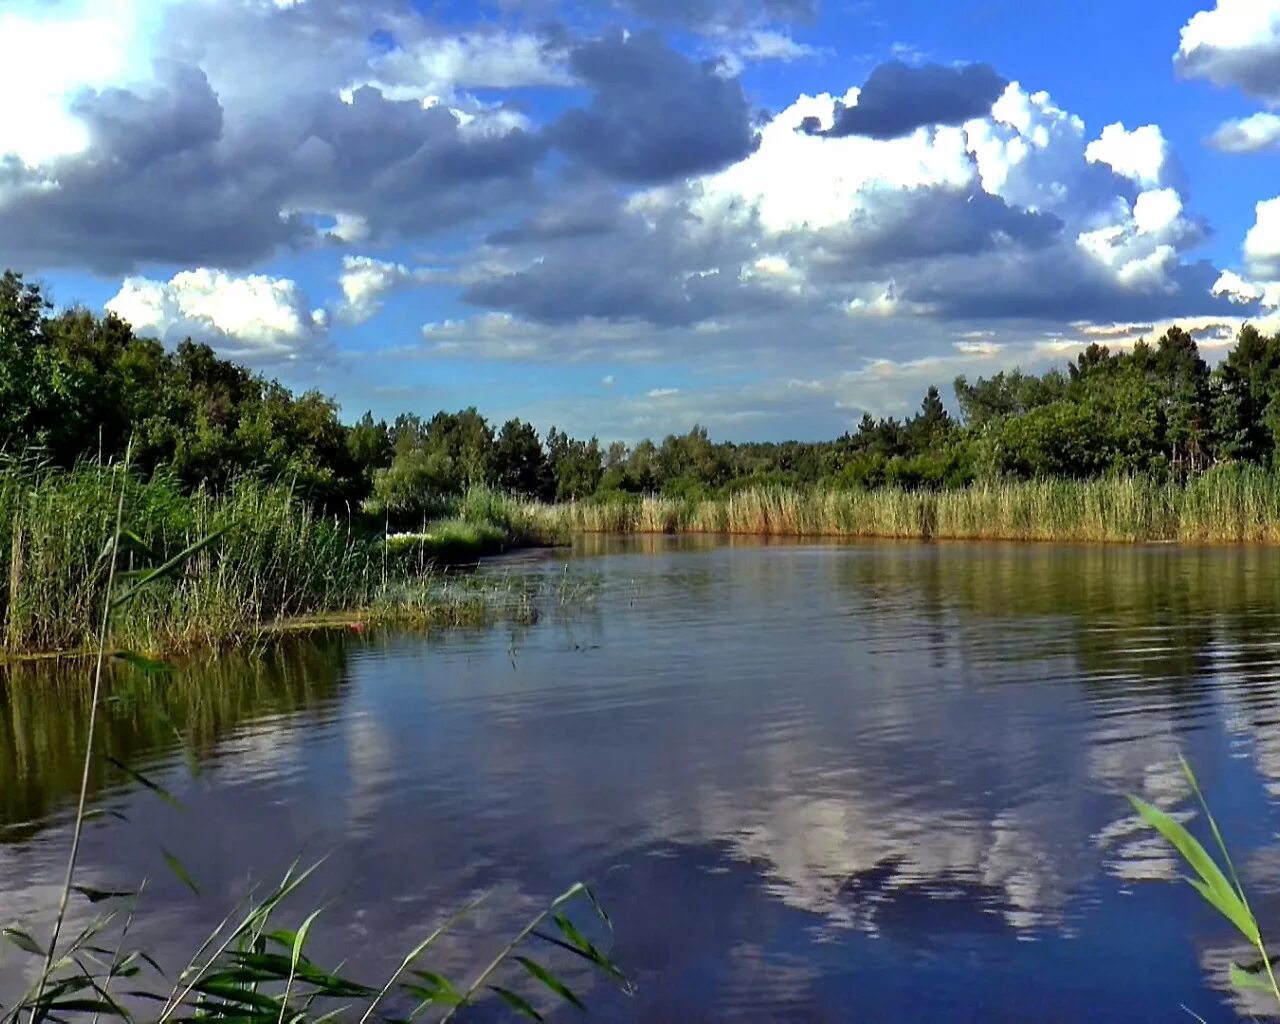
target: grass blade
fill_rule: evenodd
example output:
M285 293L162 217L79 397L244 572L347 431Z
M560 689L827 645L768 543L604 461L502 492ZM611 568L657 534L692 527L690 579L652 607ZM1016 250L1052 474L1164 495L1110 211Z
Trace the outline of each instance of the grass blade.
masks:
M45 951L30 934L21 929L11 926L0 929L0 936L2 936L17 948L32 955L41 956L45 955Z
M202 896L201 891L189 873L179 859L167 849L162 848L162 855L167 865L177 878L181 881L197 896Z
M562 999L570 1003L579 1009L585 1011L585 1005L576 994L571 991L564 983L546 968L533 959L523 956L514 957L526 970L529 974Z
M1238 989L1244 990L1255 989L1266 991L1270 991L1271 987L1266 978L1259 973L1253 973L1233 962L1229 969L1229 974L1232 985Z
M513 1009L522 1015L535 1021L542 1022L546 1019L524 999L510 990L496 985L490 985L490 990L494 992Z
M306 939L312 925L324 908L319 908L306 918L296 933L292 947L289 973L284 994L282 999L278 1024L283 1024L293 985L298 969Z
M116 768L158 796L176 810L180 812L185 812L183 805L166 789L146 776L119 760L107 754L104 758Z
M152 584L175 574L195 555L216 541L227 531L223 528L215 531L183 550L163 564L146 574L121 595L110 603L110 611L114 612L128 603L142 591Z
M111 656L116 660L122 661L149 676L173 674L176 670L174 666L162 661L150 659L136 653L127 651L118 651Z
M1227 879L1219 866L1188 830L1165 812L1131 795L1130 802L1139 815L1171 844L1200 878L1188 880L1206 900L1235 926L1240 933L1253 945L1257 945L1260 939L1257 923L1237 891Z
M95 904L119 898L128 898L137 895L136 891L120 890L103 890L81 885L74 885L72 890L86 898L90 904Z

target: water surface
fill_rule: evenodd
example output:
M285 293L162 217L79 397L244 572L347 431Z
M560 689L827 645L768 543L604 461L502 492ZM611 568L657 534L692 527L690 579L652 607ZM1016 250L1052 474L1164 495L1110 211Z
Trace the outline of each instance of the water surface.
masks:
M174 955L195 945L251 883L269 881L300 853L328 856L307 902L330 898L316 952L376 978L448 911L489 890L486 906L439 951L435 963L464 980L525 921L573 880L592 882L616 922L615 954L638 984L630 999L580 977L596 1019L615 1021L1162 1021L1182 1019L1184 1005L1212 1022L1236 1016L1223 974L1237 943L1181 883L1174 860L1129 814L1124 793L1187 808L1177 757L1192 761L1233 844L1264 927L1280 920L1280 727L1280 554L1263 550L887 544L817 545L647 538L583 541L573 550L524 556L489 571L546 577L570 600L548 603L540 623L434 635L344 633L184 671L176 680L115 678L103 732L105 748L170 788L186 807L181 814L107 768L95 777L95 801L128 817L99 819L87 831L82 882L107 890L149 879L141 939ZM87 714L83 682L36 669L0 684L0 924L16 918L38 929L57 896ZM198 900L165 869L162 848L179 856L203 890ZM0 960L0 1003L19 985L23 962Z

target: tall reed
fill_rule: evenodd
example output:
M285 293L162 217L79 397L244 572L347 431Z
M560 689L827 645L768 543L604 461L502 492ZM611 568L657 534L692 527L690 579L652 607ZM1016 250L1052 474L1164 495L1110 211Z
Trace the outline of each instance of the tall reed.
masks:
M261 898L251 894L234 907L180 968L168 974L161 965L165 953L131 947L130 931L141 904L143 885L133 891L105 891L78 884L78 853L99 758L97 742L112 624L127 617L152 590L187 574L193 561L213 550L229 527L201 536L161 564L138 572L121 568L127 540L144 547L135 530L125 528L125 511L133 482L123 467L101 480L115 504L114 522L95 566L106 576L98 595L95 661L90 677L89 712L66 872L47 940L39 938L20 922L0 928L0 942L39 962L34 981L17 999L0 1007L0 1024L117 1020L162 1023L182 1021L303 1024L349 1019L365 1024L410 1021L432 1015L443 1023L485 998L497 997L513 1012L534 1020L544 1019L530 999L544 998L586 1009L582 1001L532 948L534 938L575 958L629 991L629 984L615 963L568 917L570 904L588 902L596 920L611 930L609 919L587 886L575 883L523 928L463 987L421 966L421 959L433 952L438 939L482 903L482 896L444 921L411 949L381 985L356 981L340 967L324 969L307 955L308 937L324 907L312 911L295 930L279 927L279 911L319 866L291 866L280 883ZM67 926L72 898L109 905L75 935ZM180 806L171 794L130 766L112 760L117 767L170 804ZM172 672L173 668L126 651L113 652L147 674ZM165 860L178 878L199 897L199 887L179 861L166 851ZM522 979L536 991L526 997L514 985Z
M447 581L436 571L439 560L453 553L474 556L542 538L543 524L534 521L524 506L501 495L478 491L458 503L465 521L414 544L391 546L381 534L351 517L319 517L287 484L242 479L221 493L202 491L187 495L163 472L145 480L90 462L69 471L0 467L0 648L9 652L82 650L90 645L110 563L103 556L103 538L111 536L116 498L122 485L130 515L121 543L123 572L161 563L197 538L217 534L217 541L199 552L178 576L142 595L128 618L112 623L111 644L152 651L248 639L273 623L310 616L358 611L370 617L402 615L440 621L467 621L480 615L475 593Z
M769 536L812 536L1129 543L1149 542L1280 543L1280 474L1254 467L1220 467L1181 484L1138 477L986 481L950 491L796 489L767 487L745 489L721 498L681 499L658 496L526 506L526 517L545 529L580 533L715 533Z

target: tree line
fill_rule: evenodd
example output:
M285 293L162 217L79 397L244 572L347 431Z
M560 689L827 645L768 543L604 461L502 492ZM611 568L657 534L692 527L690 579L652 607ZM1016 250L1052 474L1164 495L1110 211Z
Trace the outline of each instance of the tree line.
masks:
M916 415L903 418L864 416L856 429L827 442L716 443L702 427L631 445L570 437L553 426L543 438L531 424L514 418L496 428L473 408L423 418L408 412L387 423L367 413L353 425L342 422L335 401L313 390L299 394L188 339L168 351L157 341L138 337L124 320L79 309L55 311L37 286L10 271L0 277L0 450L67 466L85 457L119 458L131 442L133 463L143 470L171 472L185 487L219 487L244 474L287 479L324 510L358 509L399 522L426 517L475 484L547 501L648 493L695 497L756 485L935 488L961 486L981 477L1087 477L1111 473L1184 477L1225 461L1275 465L1280 459L1280 334L1267 336L1247 324L1223 361L1211 371L1189 333L1175 326L1155 341L1117 352L1093 344L1065 367L1036 375L1013 371L953 383L958 417L949 413L936 386L929 388Z

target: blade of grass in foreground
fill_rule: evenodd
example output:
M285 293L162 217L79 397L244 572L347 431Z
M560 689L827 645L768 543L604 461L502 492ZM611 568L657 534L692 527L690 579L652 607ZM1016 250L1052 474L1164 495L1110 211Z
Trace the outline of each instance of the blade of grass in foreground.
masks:
M1127 798L1142 820L1160 834L1176 851L1196 876L1185 879L1211 907L1231 923L1260 955L1259 961L1245 968L1232 962L1228 974L1233 985L1241 989L1255 989L1269 992L1280 1010L1280 991L1272 967L1272 961L1258 923L1236 872L1224 839L1191 767L1184 759L1180 759L1183 771L1204 815L1226 871L1187 828L1166 812L1132 795Z

